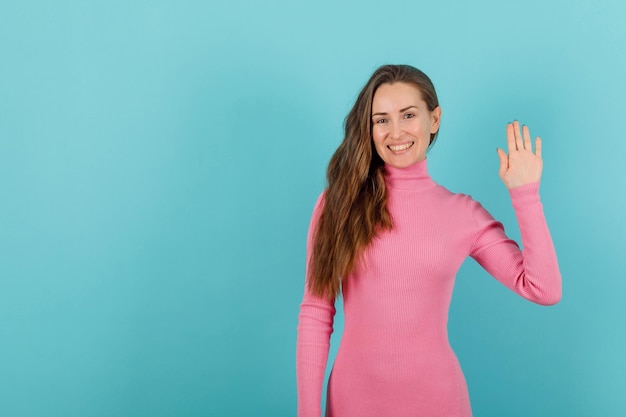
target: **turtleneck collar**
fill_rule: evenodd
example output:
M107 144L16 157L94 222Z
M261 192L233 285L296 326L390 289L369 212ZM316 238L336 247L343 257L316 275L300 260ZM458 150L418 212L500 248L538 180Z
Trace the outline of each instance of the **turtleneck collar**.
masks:
M392 189L416 191L422 191L436 186L436 183L432 179L428 173L427 164L427 159L425 159L405 168L397 168L385 163L385 177L387 185Z

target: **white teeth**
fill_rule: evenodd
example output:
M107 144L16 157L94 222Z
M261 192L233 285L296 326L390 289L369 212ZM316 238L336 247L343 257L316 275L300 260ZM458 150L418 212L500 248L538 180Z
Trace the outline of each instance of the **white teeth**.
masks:
M413 145L413 141L402 145L398 145L394 146L390 145L388 147L393 151L401 151L409 148Z

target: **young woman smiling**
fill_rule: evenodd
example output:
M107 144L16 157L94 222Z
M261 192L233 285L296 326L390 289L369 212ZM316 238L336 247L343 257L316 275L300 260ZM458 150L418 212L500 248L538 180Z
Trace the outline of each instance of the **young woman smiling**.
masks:
M323 382L335 312L334 300L341 293L344 300L344 332L328 385L326 416L332 417L415 416L468 417L472 415L468 391L463 374L447 337L448 312L456 273L466 257L471 256L494 277L524 298L545 305L557 303L561 296L561 278L556 256L538 193L542 169L541 140L536 137L534 152L529 131L516 121L506 125L508 153L499 148L500 176L509 191L520 229L524 250L505 235L503 227L477 202L468 196L451 192L434 182L428 174L426 152L435 142L441 119L441 109L431 80L416 68L405 65L387 65L377 69L360 93L346 120L344 139L330 161L327 174L328 186L315 205L308 234L306 283L299 316L297 350L298 417L319 416Z

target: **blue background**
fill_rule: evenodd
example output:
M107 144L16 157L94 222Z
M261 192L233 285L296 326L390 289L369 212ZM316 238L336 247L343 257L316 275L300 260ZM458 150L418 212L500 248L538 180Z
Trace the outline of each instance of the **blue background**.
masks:
M505 289L470 260L459 273L450 313L449 334L467 378L475 416L626 416L625 260L623 238L625 231L623 98L626 94L626 8L620 0L578 1L360 2L70 1L2 1L0 12L0 416L295 416L295 348L297 316L303 288L305 235L314 201L324 186L325 165L342 138L342 122L362 85L377 66L387 63L411 63L432 76L444 111L439 140L429 157L431 176L453 191L470 194L501 220L514 238L519 237L509 198L497 175L496 146L505 146L504 124L517 118L545 141L542 197L565 279L563 302L550 308L533 305ZM336 352L343 319L339 311L331 356Z

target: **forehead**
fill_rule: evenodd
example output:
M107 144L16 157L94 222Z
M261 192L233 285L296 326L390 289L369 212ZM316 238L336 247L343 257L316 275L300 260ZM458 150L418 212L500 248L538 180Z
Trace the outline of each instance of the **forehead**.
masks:
M422 95L418 87L412 84L401 82L397 82L392 84L386 83L381 85L376 91L373 98L372 107L372 112L386 112L401 109L410 106L415 106L420 107L425 105Z

